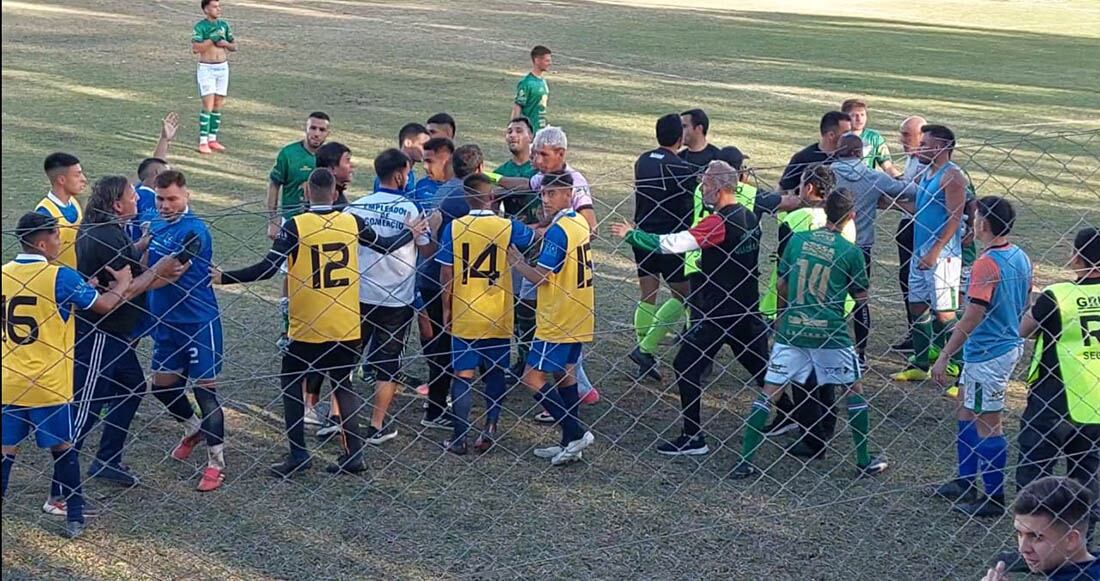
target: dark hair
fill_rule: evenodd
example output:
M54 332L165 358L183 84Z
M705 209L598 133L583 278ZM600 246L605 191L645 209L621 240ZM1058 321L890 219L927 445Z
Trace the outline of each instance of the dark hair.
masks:
M867 109L866 102L861 99L854 98L852 99L848 99L843 102L841 106L841 111L845 113L849 113L855 109Z
M384 181L390 179L395 173L406 171L410 161L409 157L399 149L391 148L383 151L375 158L373 164L375 172L379 180Z
M481 173L475 173L466 177L463 181L463 186L468 196L477 196L483 193L477 188L480 186L487 186L492 187L493 183L487 176Z
M1077 232L1074 241L1074 248L1077 254L1081 256L1091 267L1100 267L1100 230L1094 227L1087 227Z
M311 195L315 195L321 193L327 193L331 194L335 188L336 182L334 174L327 168L317 168L310 173L308 182Z
M1071 478L1056 476L1049 476L1033 481L1018 492L1012 507L1013 515L1044 516L1068 528L1084 529L1086 527L1093 496L1089 490Z
M434 137L424 144L424 151L438 151L441 149L446 149L449 153L453 154L455 150L455 146L452 140L444 137Z
M21 216L17 224L16 231L16 235L23 249L28 251L34 249L34 244L41 235L50 233L54 231L58 228L58 223L55 218L35 212L28 212Z
M159 165L168 166L168 162L162 158L150 157L142 160L138 167L137 173L139 181L144 181L149 177L149 173L155 166Z
M537 45L530 51L530 56L532 60L547 55L552 54L550 49L545 46L541 45Z
M429 134L429 133L425 126L419 123L411 122L402 126L398 133L398 147L403 147L405 139L410 139L422 134Z
M534 133L534 129L532 124L530 120L526 116L520 115L510 120L509 124L520 123L525 124L532 136Z
M845 188L837 188L828 193L825 200L825 211L827 220L837 226L846 219L853 210L855 202L853 193Z
M201 8L204 9L211 3L216 0L202 0L201 3Z
M155 180L155 188L160 189L167 188L174 185L180 187L186 187L186 180L184 175L180 170L169 169L159 174Z
M835 154L837 158L862 158L863 152L863 142L860 136L850 132L842 135L838 141L837 148Z
M62 152L56 152L48 155L44 161L44 171L51 180L62 173L70 167L80 164L79 159L73 155Z
M819 131L822 135L829 132L838 130L841 121L851 121L850 117L847 113L839 111L830 111L825 114L822 117L819 124Z
M447 113L441 112L442 113L437 113L428 118L425 124L435 124L450 125L453 134L457 134L457 129L455 119Z
M801 176L801 182L813 185L818 194L824 197L835 188L836 179L834 174L828 166L820 164L803 169Z
M984 196L977 201L977 212L988 224L994 236L1004 236L1010 233L1014 225L1016 214L1014 207L1009 200L998 196Z
M680 142L683 136L682 121L679 115L675 114L668 114L659 118L656 123L656 135L659 145L667 147L673 146Z
M691 123L692 127L698 126L702 126L704 135L707 135L709 128L709 118L703 109L699 108L694 108L681 113L681 117L686 116L691 116Z
M129 186L128 179L124 176L104 176L95 182L84 209L84 223L95 224L107 223L117 221L119 217L114 208L114 203L121 199Z
M738 171L742 171L744 163L744 160L748 158L740 149L734 146L727 146L720 149L717 155L717 159L725 162Z
M341 157L345 154L350 154L351 150L344 144L337 142L328 142L321 146L315 154L315 167L320 168L333 168L339 165Z
M456 149L452 157L452 164L455 176L461 179L477 171L479 166L485 161L481 149L475 144L466 144Z
M945 142L946 142L948 151L953 151L956 143L956 139L953 131L944 125L934 124L926 124L921 129L922 133L926 133L930 134L935 138Z
M571 173L562 171L563 172L552 172L545 175L541 183L541 188L572 188L574 184Z
M331 121L330 117L327 113L319 111L311 112L307 119L317 119L327 121Z

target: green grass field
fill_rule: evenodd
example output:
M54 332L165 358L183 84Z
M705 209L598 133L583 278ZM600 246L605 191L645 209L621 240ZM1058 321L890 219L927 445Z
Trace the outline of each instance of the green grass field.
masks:
M152 150L162 114L178 110L185 120L170 160L188 175L196 211L206 215L216 233L215 260L234 267L252 262L267 249L261 201L277 148L298 137L306 113L321 108L334 116L334 138L351 146L360 169L352 193L367 193L371 161L403 124L446 110L458 119L458 142L479 144L494 163L508 158L502 137L514 85L527 67L526 51L537 42L555 50L549 117L570 134L570 162L589 177L603 226L631 214L631 166L637 154L653 146L653 121L662 114L701 105L710 114L712 142L743 148L763 185L773 185L791 152L816 139L817 118L849 96L864 96L872 107L871 123L893 141L898 121L912 113L953 126L960 138L959 156L983 194L1003 194L1020 203L1019 241L1033 256L1041 285L1063 277L1068 241L1081 224L1100 225L1100 120L1100 9L1091 1L890 2L862 0L826 10L818 3L715 0L607 2L587 1L223 1L223 10L240 41L221 138L231 154L200 158L193 150L198 103L188 33L199 14L197 1L82 1L3 1L3 257L16 253L8 229L45 193L41 159L56 149L77 153L90 177L135 172L137 162ZM143 476L144 486L122 492L93 481L85 491L107 511L78 542L66 543L55 534L58 523L38 512L47 486L45 455L26 446L3 509L3 578L151 579L367 578L980 579L986 558L1011 540L1010 520L973 522L921 497L921 486L950 476L954 465L953 407L930 386L895 385L884 379L903 363L886 349L903 327L891 238L896 216L881 222L873 301L871 396L874 445L892 459L891 471L876 481L853 481L850 437L842 420L827 458L806 465L770 446L761 453L769 475L753 483L727 482L750 396L744 373L726 351L720 362L730 367L707 390L703 415L716 452L697 459L669 461L652 450L679 429L675 385L637 384L625 375L633 332L626 327L637 299L629 253L603 239L597 243L599 340L588 352L588 370L605 399L585 412L599 439L584 463L559 471L531 457L529 449L554 437L525 417L530 400L517 390L508 401L506 441L489 457L460 459L439 453L439 433L419 433L419 399L399 397L401 437L370 454L370 471L360 478L331 478L318 470L288 483L273 481L264 471L284 450L278 391L276 282L220 293L228 349L222 392L228 397L229 473L223 490L203 497L193 491L196 465L179 465L166 457L178 431L154 400L144 403L126 460ZM1027 390L1017 381L1011 392L1010 439ZM321 459L334 459L337 447L315 441ZM764 239L774 240L774 224L767 220Z

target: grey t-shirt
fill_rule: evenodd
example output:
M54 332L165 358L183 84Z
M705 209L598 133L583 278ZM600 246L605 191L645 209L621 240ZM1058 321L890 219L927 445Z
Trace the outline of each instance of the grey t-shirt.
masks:
M836 188L845 188L853 193L855 200L856 244L863 248L871 248L875 240L875 232L874 225L880 200L885 197L894 200L914 195L916 188L914 183L895 179L883 173L869 169L860 158L838 159L830 166L836 179Z

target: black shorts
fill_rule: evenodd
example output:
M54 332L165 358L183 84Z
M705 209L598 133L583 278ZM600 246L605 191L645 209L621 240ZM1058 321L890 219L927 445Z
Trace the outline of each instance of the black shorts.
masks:
M332 341L320 343L309 343L298 341L291 341L282 360L282 374L296 376L291 379L296 385L299 381L297 376L314 375L327 376L333 385L345 381L354 369L359 359L359 341Z
M393 381L397 378L400 368L400 359L406 340L410 324L414 316L415 312L412 306L402 306L396 307L372 305L360 302L362 348L366 355L367 363L378 381Z
M685 262L682 255L663 254L656 252L650 252L634 249L634 256L637 267L637 273L639 277L650 276L662 278L669 283L679 283L687 280L684 270Z

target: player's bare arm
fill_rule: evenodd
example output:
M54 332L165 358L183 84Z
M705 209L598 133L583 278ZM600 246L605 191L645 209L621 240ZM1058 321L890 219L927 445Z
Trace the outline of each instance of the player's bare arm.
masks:
M932 247L925 255L920 258L918 266L923 270L930 270L938 262L941 251L953 237L961 225L966 203L966 178L958 168L952 168L945 177L943 186L948 214L947 222L940 232Z

